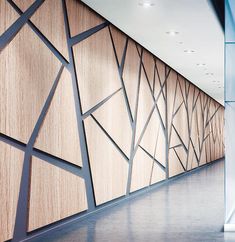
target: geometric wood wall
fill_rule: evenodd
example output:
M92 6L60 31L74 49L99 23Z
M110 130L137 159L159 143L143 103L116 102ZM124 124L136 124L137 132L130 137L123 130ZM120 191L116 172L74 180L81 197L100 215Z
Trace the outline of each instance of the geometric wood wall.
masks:
M35 235L39 232L94 210L113 200L128 196L136 191L224 156L223 132L224 108L218 103L110 23L78 0L0 0L0 149L0 236L0 241L12 239L19 241Z

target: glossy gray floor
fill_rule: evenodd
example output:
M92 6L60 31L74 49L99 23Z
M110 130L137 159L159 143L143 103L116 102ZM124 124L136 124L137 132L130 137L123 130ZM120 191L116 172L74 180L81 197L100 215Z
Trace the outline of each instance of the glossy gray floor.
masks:
M178 241L182 242L201 241L235 241L235 233L222 233L224 218L224 190L223 186L224 182L224 159L202 168L195 172L180 177L172 181L135 198L121 203L114 207L110 208L80 222L71 224L42 238L31 241L37 241L78 242L123 242L166 241L173 242Z

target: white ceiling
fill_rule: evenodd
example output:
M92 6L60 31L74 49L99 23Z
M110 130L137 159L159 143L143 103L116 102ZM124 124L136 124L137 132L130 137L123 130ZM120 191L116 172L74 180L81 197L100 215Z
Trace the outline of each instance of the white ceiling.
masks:
M170 66L222 104L224 104L224 41L223 32L212 7L208 0L153 0L155 5L150 7L144 7L139 5L139 0L82 0L85 3L139 43L165 62ZM174 36L165 33L169 31L176 31L180 32ZM186 50L194 50L195 52L190 54L183 51ZM205 66L197 66L197 63L205 63ZM209 75L205 73L214 73Z

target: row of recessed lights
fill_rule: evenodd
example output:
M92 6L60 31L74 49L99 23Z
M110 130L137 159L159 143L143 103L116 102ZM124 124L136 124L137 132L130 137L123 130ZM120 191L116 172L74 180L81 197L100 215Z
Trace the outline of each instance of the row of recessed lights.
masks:
M154 6L155 4L153 0L139 0L139 5L147 8L150 7ZM171 36L175 36L179 34L179 32L177 31L168 31L165 33ZM195 53L195 50L191 49L186 49L185 48L184 53L191 54ZM197 63L196 65L199 67L204 67L207 65L204 63ZM209 76L213 76L215 74L211 72L206 72L205 75ZM183 44L183 42L181 41L179 41L178 44ZM218 81L213 80L213 82L214 82L221 83ZM222 88L220 85L218 88ZM207 70L206 68L203 70Z
M179 32L177 31L168 31L165 33L171 36L175 36L179 34ZM189 49L187 49L183 51L186 53L189 54L195 53L195 50ZM197 63L196 65L199 67L204 67L207 65L204 63ZM210 72L206 72L205 75L208 76L214 76L214 73ZM182 44L184 43L181 41L177 43ZM222 88L220 85L218 88ZM214 79L213 82L216 82ZM217 83L220 83L218 80ZM206 68L203 70L207 70Z

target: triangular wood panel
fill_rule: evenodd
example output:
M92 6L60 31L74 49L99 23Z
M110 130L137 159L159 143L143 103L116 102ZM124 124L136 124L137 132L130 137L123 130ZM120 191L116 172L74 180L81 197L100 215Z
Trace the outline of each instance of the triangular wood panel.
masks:
M114 199L121 196L125 195L126 191L128 171L128 163L114 145L100 128L90 116L85 121L86 136L88 147L88 151L91 168L92 178L94 189L96 204L98 205Z
M72 163L77 165L82 166L81 154L80 147L77 122L74 99L71 76L69 72L65 69L64 69L60 79L53 98L49 108L39 132L38 136L36 140L35 147L53 155L68 161Z
M65 30L64 20L64 16L62 6L62 1L54 0L46 0L39 8L31 18L32 21L38 28L49 40L62 55L67 59L69 58L68 55L68 49Z
M3 0L1 0L0 3L0 36L17 20L19 16L16 12L10 5L7 1Z
M126 90L132 113L133 117L134 116L136 100L137 94L138 80L140 64L140 60L136 47L135 43L131 40L129 38L128 43L128 45L125 62L123 73L123 77Z
M59 71L60 65L59 61L56 58L38 37L33 32L26 24L7 47L1 52L0 65L0 111L1 115L0 132L26 143L27 143L36 123L54 81Z
M152 110L154 107L154 103L148 83L145 75L142 68L141 77L140 86L138 98L138 106L137 115L136 128L135 143L137 142L140 137L141 133L142 133L150 115Z
M132 131L129 118L128 117L127 109L125 103L123 94L122 89L93 113L95 117L103 127L122 150L129 158L131 143Z
M83 112L84 112L91 108L113 93L121 87L121 83L119 75L116 61L110 36L108 28L106 28L101 30L87 39L78 44L73 47L74 51L76 68L78 78L78 82L82 107Z
M1 213L0 220L0 241L5 241L11 239L13 236L17 206L18 199L21 179L22 169L23 165L24 153L21 151L7 144L0 141L0 185L1 183L0 190L0 215Z
M87 202L84 179L77 176L71 173L46 162L36 157L32 157L31 178L30 194L29 205L29 216L28 231L31 231L70 216L78 213L83 211L87 209Z
M115 27L113 26L111 26L110 29L112 36L115 47L116 52L119 64L120 65L121 65L122 59L123 54L125 46L127 39L127 37Z
M166 179L166 173L155 163L154 162L153 167L151 180L151 184L154 184L158 182Z
M105 20L101 17L99 16L81 2L76 0L66 0L66 4L68 13L68 17L69 21L70 29L71 36L74 36L90 29L98 25L103 23Z
M147 186L149 186L151 177L152 163L153 160L140 148L139 147L134 158L133 163L132 173L131 182L131 192L138 190Z

